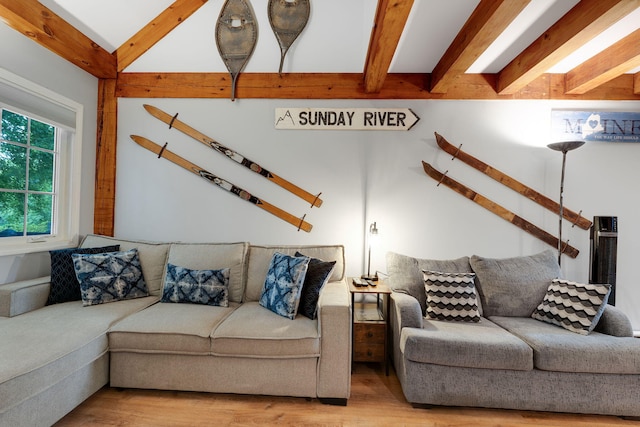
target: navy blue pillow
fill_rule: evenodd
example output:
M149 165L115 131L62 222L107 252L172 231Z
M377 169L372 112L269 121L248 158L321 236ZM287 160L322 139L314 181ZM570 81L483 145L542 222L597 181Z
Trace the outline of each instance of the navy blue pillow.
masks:
M333 271L336 261L327 262L314 258L310 258L308 268L303 285L298 311L298 313L314 320L317 316L317 305L321 289L327 283L330 276ZM297 251L295 257L305 256Z
M115 252L120 250L120 245L114 245L105 247L91 248L72 248L50 251L51 263L51 276L50 293L46 304L49 305L71 301L77 301L81 300L81 296L80 285L77 279L75 272L71 254L93 254L109 252Z

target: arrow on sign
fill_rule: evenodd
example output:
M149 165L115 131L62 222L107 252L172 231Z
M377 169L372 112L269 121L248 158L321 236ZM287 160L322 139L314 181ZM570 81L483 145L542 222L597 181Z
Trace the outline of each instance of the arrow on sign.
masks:
M403 131L410 130L420 119L410 108L356 108L352 109L344 108L275 108L275 129L300 130L388 130Z

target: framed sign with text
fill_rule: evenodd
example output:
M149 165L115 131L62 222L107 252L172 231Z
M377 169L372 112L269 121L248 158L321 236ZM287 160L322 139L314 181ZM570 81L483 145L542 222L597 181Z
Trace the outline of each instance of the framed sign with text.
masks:
M596 112L584 110L552 110L551 139L558 141L575 140L609 142L640 142L640 112Z
M419 117L409 108L279 108L275 108L275 128L290 130L386 130L405 131L409 130L419 121Z

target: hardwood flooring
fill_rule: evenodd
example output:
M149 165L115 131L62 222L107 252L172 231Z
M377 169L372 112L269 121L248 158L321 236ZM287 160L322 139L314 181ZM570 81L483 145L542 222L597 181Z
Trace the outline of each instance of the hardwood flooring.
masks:
M445 407L426 409L413 408L404 398L400 385L392 368L389 377L385 376L383 367L378 364L359 364L355 365L352 380L351 396L346 407L326 405L315 399L165 391L103 388L57 423L55 427L84 426L151 426L155 427L210 426L255 426L259 425L296 426L424 426L429 427L492 426L535 427L546 426L580 427L623 426L640 426L640 422L609 416L582 415L524 411Z

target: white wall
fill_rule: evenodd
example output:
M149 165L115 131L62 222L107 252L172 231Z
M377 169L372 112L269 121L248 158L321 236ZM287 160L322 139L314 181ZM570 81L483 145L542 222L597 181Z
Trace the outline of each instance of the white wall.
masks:
M455 145L464 144L462 149L554 199L558 198L562 155L545 147L550 141L550 117L552 108L630 111L640 111L639 102L479 101L366 101L210 100L120 99L119 104L118 165L116 235L138 238L195 241L248 241L261 244L345 244L348 274L357 276L363 272L365 255L364 231L375 220L380 231L379 242L372 255L372 269L385 271L384 253L394 251L417 257L447 258L475 254L493 258L532 254L551 247L430 179L421 168L422 159L508 209L557 236L558 217L437 149L433 132L438 132ZM634 278L634 256L640 252L640 223L635 220L639 202L633 196L633 186L640 178L638 166L639 144L590 143L568 155L564 205L588 217L613 215L619 218L617 306L631 317L635 330L640 328L640 290ZM422 120L409 132L287 131L274 129L274 109L278 107L411 107ZM310 209L308 204L150 116L143 108L144 103L155 105L220 142L236 150L312 193L322 192L323 207ZM128 137L131 133L145 136L188 159L276 205L311 222L315 228L307 234L137 146ZM576 260L563 256L563 276L583 282L588 281L589 232L564 222L563 237L581 251Z
M554 198L558 195L561 155L547 148L551 108L640 111L639 102L450 101L363 101L211 100L120 99L119 108L116 236L157 240L214 241L249 241L259 244L345 244L348 273L356 276L364 270L364 232L370 222L377 221L380 232L379 245L372 254L373 269L385 271L384 254L390 250L418 257L446 258L474 254L497 257L531 254L549 247L545 244L425 176L420 160L427 162L553 234L557 232L557 217L440 151L435 144L434 131L497 168ZM569 154L565 187L565 205L571 209L583 211L584 216L613 215L619 218L617 306L631 317L634 328L640 330L640 292L634 277L635 255L640 252L640 225L635 217L639 204L632 191L640 178L638 144L591 143ZM85 105L81 217L81 233L92 231L97 89L97 80L4 25L0 25L0 66ZM410 132L276 131L273 124L275 107L411 107L422 119ZM315 226L308 234L233 196L147 152L130 141L129 134L139 134L163 143L169 141L170 149L299 217L307 213L306 220ZM311 192L322 192L323 207L311 209L307 203L150 117L141 106L145 102L156 105L214 138ZM0 284L48 273L48 253L0 258ZM589 232L565 224L564 234L581 252L577 259L563 258L563 275L583 282L588 279Z
M97 90L97 79L54 54L6 25L0 25L0 67L82 104L84 108L82 163L82 173L83 179L81 193L80 231L83 235L93 230L93 211L95 160ZM36 277L49 274L50 261L48 252L0 257L0 284Z

